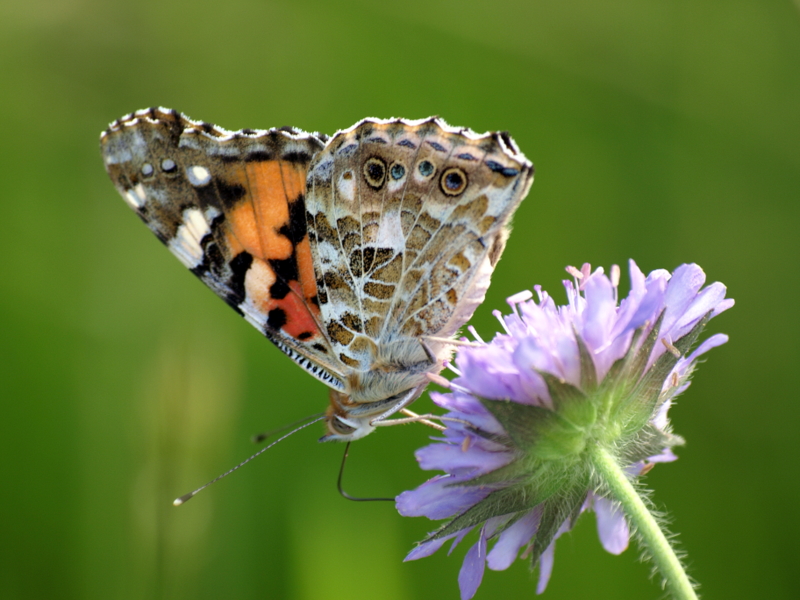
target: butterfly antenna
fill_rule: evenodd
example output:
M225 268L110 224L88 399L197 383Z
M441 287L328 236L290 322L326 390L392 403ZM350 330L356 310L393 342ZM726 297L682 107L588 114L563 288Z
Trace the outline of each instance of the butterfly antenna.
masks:
M174 506L180 506L196 495L201 491L216 482L237 470L275 445L297 432L311 425L320 421L324 418L324 414L296 428L263 448L239 464L197 489L174 500L173 503Z
M313 419L315 422L325 415L325 413L317 413L280 427L253 435L251 439L252 443L260 443L274 435L297 426L309 420Z
M342 481L345 464L347 460L351 441L348 441L346 445L338 476L337 484L337 488L341 496L348 500L360 502L369 501L394 501L394 498L380 498L382 497L368 498L354 497L345 492L342 487Z

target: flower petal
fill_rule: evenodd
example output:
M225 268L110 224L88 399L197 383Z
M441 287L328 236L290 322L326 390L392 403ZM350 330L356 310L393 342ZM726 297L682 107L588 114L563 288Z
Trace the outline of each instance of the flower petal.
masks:
M612 284L606 276L601 274L596 274L589 278L584 287L585 297L587 301L586 308L583 314L584 322L582 332L582 336L588 348L595 351L604 347L609 342L609 335L613 326L617 307Z
M455 477L437 476L424 483L414 490L402 492L396 499L396 508L402 516L425 516L434 520L447 518L464 511L487 496L493 490L476 486L454 487L447 487L451 484L458 481Z
M545 591L551 575L554 561L555 539L554 539L545 551L541 555L538 562L539 568L539 579L537 584L536 593L541 594Z
M461 600L470 600L475 594L482 580L485 568L486 546L486 540L482 529L478 542L472 546L466 555L459 574L458 579L461 596Z
M410 551L404 559L404 562L426 557L431 555L441 548L444 543L457 534L456 532L454 534L426 542L420 544Z
M474 526L459 531L454 534L453 542L450 548L447 553L449 556L466 536L467 534L471 532Z
M506 452L486 452L477 444L472 444L465 450L460 446L449 444L436 443L420 448L415 454L422 470L440 470L451 472L457 469L468 468L475 471L475 474L489 472L507 464L514 458L513 454Z
M535 511L530 511L503 531L487 557L487 564L491 570L506 570L517 557L519 550L531 540L537 529L540 515Z
M616 555L620 554L628 547L630 534L630 530L622 512L619 507L604 497L596 496L594 499L594 510L596 514L598 533L601 543L606 551Z

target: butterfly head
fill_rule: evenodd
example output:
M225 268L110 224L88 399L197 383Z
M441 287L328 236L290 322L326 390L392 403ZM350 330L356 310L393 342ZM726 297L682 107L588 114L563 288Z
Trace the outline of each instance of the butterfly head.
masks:
M328 434L322 437L319 441L351 441L359 439L373 432L377 427L376 422L382 421L403 408L409 404L421 394L425 386L424 384L377 401L362 403L353 401L349 395L332 389L330 391L330 403L325 418Z
M358 411L358 404L354 403L347 394L331 389L330 394L330 403L328 407L325 420L328 432L320 441L350 441L362 438L374 431L375 427L371 425L371 421L375 418L375 414L363 415L353 415L353 410Z

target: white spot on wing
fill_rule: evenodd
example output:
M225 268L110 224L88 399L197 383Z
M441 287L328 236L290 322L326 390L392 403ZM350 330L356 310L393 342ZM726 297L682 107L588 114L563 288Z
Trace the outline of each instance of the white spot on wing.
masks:
M146 199L146 195L143 187L141 183L138 183L135 187L128 190L123 193L123 197L128 204L135 210L137 210L144 206Z
M354 188L355 190L354 178L352 170L347 170L339 175L337 183L337 190L342 198L351 203L354 199Z
M400 214L397 212L391 212L385 214L379 225L379 230L377 237L382 247L390 247L398 251L404 250L406 241L403 235Z
M244 314L246 320L259 329L263 328L266 323L266 316L260 307L264 305L270 297L269 289L276 281L275 273L262 261L255 258L245 276L245 287L246 299L238 306Z
M169 242L168 246L173 253L187 268L192 269L200 265L203 259L203 251L200 243L204 236L210 233L210 228L202 212L196 208L188 208L183 213L183 223L178 229L174 238Z
M188 167L187 171L187 175L191 184L198 187L207 185L211 179L211 175L208 169L202 166L196 165Z
M216 207L212 206L207 206L205 213L205 218L208 223L212 223L217 217L221 215L220 211Z

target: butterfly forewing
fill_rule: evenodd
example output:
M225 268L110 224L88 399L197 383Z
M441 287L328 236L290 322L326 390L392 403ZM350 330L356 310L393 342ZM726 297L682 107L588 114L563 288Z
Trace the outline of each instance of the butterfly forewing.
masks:
M193 122L181 114L165 109L151 109L131 114L113 123L100 139L107 171L122 196L163 243L200 279L299 364L333 388L345 389L322 326L305 219L304 199L306 175L313 155L325 145L320 138L293 129L229 132L205 123Z

